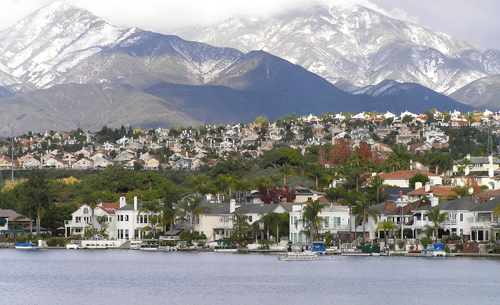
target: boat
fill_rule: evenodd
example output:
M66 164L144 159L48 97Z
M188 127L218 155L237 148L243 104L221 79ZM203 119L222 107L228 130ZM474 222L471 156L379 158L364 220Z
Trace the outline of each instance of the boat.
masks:
M317 258L317 254L312 252L313 251L307 251L299 252L301 251L296 251L294 252L286 252L283 254L279 254L277 258L279 259L277 260L288 261L305 261L316 260Z
M326 248L324 246L324 241L312 241L312 247L311 251L315 253L321 254L325 254L326 252Z
M316 260L319 252L312 252L313 244L288 244L288 251L283 254L280 254L277 256L278 260L289 261L303 261Z
M143 251L158 251L159 247L159 245L157 244L144 244L140 245L140 250Z
M444 257L446 256L446 252L444 250L444 244L440 243L435 243L432 248L428 248L421 251L421 254L427 256L440 257Z
M142 241L138 240L133 240L131 241L130 242L130 247L129 245L130 250L140 250L141 248L142 243L143 245Z
M36 244L37 243L29 242L25 242L23 243L16 243L15 245L15 249L32 250L37 249Z
M78 249L79 247L79 245L75 243L69 243L66 245L66 249Z

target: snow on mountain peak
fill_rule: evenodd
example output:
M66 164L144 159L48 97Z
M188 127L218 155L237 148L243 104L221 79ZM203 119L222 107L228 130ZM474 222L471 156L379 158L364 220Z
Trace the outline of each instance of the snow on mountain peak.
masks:
M80 60L97 52L114 41L120 35L120 31L113 25L101 18L95 16L88 11L65 3L53 2L28 16L7 29L0 32L0 62L7 67L13 76L33 84L40 88L47 86L61 73L65 72Z

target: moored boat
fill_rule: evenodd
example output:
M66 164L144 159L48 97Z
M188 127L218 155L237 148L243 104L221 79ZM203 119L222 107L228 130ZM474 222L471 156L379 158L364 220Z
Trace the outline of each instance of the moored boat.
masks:
M36 243L30 242L26 242L22 243L16 243L15 245L15 249L29 250L33 250L37 248L36 245Z
M317 258L317 254L310 251L304 251L302 252L296 251L294 252L286 252L283 254L278 255L278 260L287 261L305 261L316 260Z
M159 245L157 244L143 244L140 246L140 250L143 251L158 251L159 247Z
M422 254L426 256L443 257L447 256L446 255L446 253L444 250L444 244L440 243L437 243L433 245L433 248L428 248L421 251Z

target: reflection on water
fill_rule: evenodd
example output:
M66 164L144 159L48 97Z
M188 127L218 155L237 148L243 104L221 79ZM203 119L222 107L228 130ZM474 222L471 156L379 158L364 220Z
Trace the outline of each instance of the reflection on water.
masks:
M150 304L154 303L177 304L415 304L500 304L500 260L490 259L448 258L362 257L325 256L315 261L278 261L274 255L211 253L146 252L126 250L58 250L23 251L11 249L0 249L1 274L0 281L0 299L6 304Z

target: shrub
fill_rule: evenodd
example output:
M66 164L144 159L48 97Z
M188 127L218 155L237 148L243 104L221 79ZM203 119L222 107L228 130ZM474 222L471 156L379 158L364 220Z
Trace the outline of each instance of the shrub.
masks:
M431 238L429 237L424 237L420 239L420 243L421 243L424 249L426 249L429 244L431 244Z
M65 239L61 238L51 238L47 240L47 245L51 247L65 247L67 242Z
M458 252L462 252L463 250L463 244L457 244L455 247L456 251Z
M395 249L395 245L393 244L389 244L388 246L391 251L393 251Z
M402 248L404 248L404 241L402 240L398 240L397 243L399 250L406 250Z
M182 231L179 236L179 239L183 241L190 242L192 238L191 233L188 231Z

